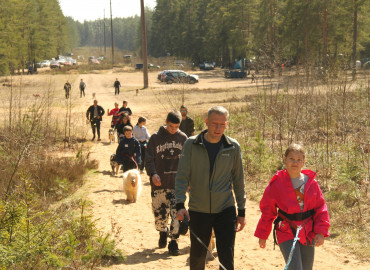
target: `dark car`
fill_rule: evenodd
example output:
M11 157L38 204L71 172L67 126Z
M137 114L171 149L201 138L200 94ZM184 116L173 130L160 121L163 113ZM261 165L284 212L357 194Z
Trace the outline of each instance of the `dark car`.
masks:
M209 63L205 63L207 62L199 64L200 71L201 70L212 70L214 69L214 65Z
M197 75L188 74L185 72L181 70L167 70L164 74L165 76L163 80L165 82L168 84L177 83L186 83L193 84L199 81L199 76Z

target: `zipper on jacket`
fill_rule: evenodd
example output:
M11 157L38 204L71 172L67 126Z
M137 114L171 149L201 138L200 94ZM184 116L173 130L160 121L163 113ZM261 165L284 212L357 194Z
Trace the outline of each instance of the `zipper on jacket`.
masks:
M210 200L210 214L212 213L211 210L211 202L212 197L211 193L212 195L211 189L213 182L213 177L215 173L216 166L217 160L220 155L221 152L227 151L230 149L228 148L222 148L224 149L219 149L221 150L217 153L212 173L209 178L209 184ZM207 154L208 156L208 153Z

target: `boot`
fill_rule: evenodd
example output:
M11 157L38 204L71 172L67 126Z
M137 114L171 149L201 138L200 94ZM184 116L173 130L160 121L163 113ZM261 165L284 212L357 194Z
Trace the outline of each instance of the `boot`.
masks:
M181 254L176 240L171 240L168 246L169 254L173 256L177 256Z
M167 244L167 242L168 232L166 231L164 232L160 232L160 236L158 244L159 248L165 248Z

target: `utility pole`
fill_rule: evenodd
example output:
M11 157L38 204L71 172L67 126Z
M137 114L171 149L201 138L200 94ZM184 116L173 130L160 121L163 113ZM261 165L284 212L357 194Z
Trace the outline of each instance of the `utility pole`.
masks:
M111 0L110 1L110 7L111 23L111 35L112 51L112 68L114 64L114 45L113 30L112 12L112 7Z
M105 18L105 8L104 11L104 20L103 24L104 30L104 55L106 58L106 33Z
M144 0L141 0L141 18L142 38L142 49L143 69L144 85L143 89L148 88L148 69L147 50L146 32L145 19Z

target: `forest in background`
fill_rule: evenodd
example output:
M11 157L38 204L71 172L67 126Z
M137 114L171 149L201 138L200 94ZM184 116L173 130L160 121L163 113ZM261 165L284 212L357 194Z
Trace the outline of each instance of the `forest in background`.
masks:
M339 62L348 68L351 61L370 57L370 21L369 16L370 0L332 0L328 1L314 0L295 1L291 0L231 0L226 2L221 0L158 0L154 11L146 7L146 23L148 39L148 54L153 57L170 56L189 59L196 64L206 61L211 61L226 67L236 59L246 58L251 59L255 57L264 65L272 67L282 63L301 63L307 66L328 66L334 62ZM0 74L7 74L23 67L27 61L39 61L52 58L82 46L111 48L111 31L109 18L80 22L64 16L57 0L32 0L28 1L14 0L0 0ZM139 16L113 19L114 47L140 56L141 46L141 29ZM115 14L119 14L119 10L114 10Z

